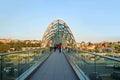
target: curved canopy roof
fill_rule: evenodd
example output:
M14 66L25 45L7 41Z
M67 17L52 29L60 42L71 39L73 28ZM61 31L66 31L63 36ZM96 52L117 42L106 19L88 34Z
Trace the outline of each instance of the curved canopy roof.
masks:
M59 19L56 19L50 23L50 24L47 28L47 29L44 34L43 36L42 43L42 47L50 46L54 46L52 45L62 43L63 46L66 47L70 47L70 48L74 47L75 49L76 45L76 42L72 33L72 32L69 27L66 23L66 22L61 19L57 18Z

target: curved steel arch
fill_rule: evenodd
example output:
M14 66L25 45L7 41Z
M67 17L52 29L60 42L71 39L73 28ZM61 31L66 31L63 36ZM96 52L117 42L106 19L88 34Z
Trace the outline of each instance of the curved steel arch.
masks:
M71 30L70 29L68 25L67 26L66 22L61 19L57 18L59 19L56 19L50 23L50 24L47 28L43 36L42 41L42 47L46 47L49 46L49 47L54 45L55 44L62 43L63 47L76 48L76 42Z

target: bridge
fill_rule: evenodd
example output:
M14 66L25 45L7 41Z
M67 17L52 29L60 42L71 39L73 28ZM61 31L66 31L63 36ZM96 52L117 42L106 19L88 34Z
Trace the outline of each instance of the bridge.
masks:
M119 67L120 63L120 59L108 56L105 56L98 53L79 50L78 50L76 46L76 42L71 30L69 26L64 20L60 19L55 19L55 20L51 22L49 26L47 28L43 36L42 43L41 47L39 48L23 51L19 51L6 53L0 54L0 80L115 80L114 73L112 72L120 72ZM60 51L57 49L55 51L54 46L55 44L59 44L60 42L62 45L62 52L58 52Z

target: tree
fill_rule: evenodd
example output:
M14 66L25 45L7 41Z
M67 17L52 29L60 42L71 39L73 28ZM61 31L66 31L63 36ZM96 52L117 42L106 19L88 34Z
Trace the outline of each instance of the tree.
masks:
M1 44L0 42L0 53L4 53L9 51L8 50L10 49L10 46L7 44Z

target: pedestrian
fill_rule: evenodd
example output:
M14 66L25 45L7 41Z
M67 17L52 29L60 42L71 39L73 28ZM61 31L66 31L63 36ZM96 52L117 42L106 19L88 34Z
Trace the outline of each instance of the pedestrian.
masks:
M58 47L59 53L61 53L62 44L60 43L59 42Z
M57 48L57 44L54 44L54 50L55 52Z

